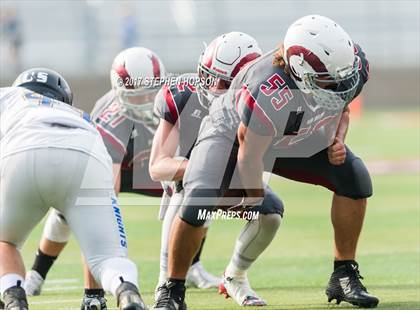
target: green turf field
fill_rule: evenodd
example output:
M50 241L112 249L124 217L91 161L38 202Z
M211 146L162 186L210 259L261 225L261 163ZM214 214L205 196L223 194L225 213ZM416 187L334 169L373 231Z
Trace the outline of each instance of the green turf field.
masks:
M249 277L254 289L271 305L266 309L327 309L328 305L324 291L332 269L332 230L329 218L330 193L320 188L296 183L277 178L272 180L271 185L281 196L286 206L285 218L278 235L273 243L249 272ZM366 220L359 246L358 258L361 273L365 278L364 282L370 291L381 298L380 309L420 309L420 253L419 172L403 172L396 171L385 175L377 174L373 175L375 195L369 202ZM402 160L419 158L419 113L415 111L396 114L392 112L367 113L363 120L353 121L348 140L354 151L367 160ZM138 207L128 205L123 207L126 226L129 238L129 254L139 267L142 294L151 306L158 273L159 263L160 223L156 220L158 207ZM42 296L30 299L31 309L78 309L82 295L82 271L79 251L73 239L51 271ZM215 221L211 227L203 254L203 262L207 269L220 275L229 260L235 239L243 224L241 221ZM214 290L207 291L191 289L186 292L189 309L240 309L231 299L226 300ZM40 224L30 237L23 250L25 262L30 267L36 249L42 226ZM144 197L124 194L122 201L127 202ZM115 309L115 299L109 295L109 307ZM333 308L353 308L345 303ZM152 205L158 200L148 199Z

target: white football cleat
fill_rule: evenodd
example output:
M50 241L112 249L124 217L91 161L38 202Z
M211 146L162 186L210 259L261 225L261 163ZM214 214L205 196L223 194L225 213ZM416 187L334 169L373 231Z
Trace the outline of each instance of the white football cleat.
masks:
M27 296L36 296L40 295L42 287L44 283L44 279L42 277L38 272L34 270L31 270L26 273L24 289L25 289Z
M219 287L219 293L225 295L225 299L231 297L241 306L265 306L268 304L264 300L259 297L251 288L248 280L246 276L242 277L226 277L224 274L223 281Z
M196 287L202 289L218 288L222 281L222 279L215 276L206 271L202 265L201 262L197 262L189 268L186 279L186 287Z

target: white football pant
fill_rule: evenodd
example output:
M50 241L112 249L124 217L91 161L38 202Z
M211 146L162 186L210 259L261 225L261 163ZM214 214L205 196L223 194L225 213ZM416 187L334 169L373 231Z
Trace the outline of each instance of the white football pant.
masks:
M52 207L62 213L81 248L90 269L96 280L108 291L114 294L121 281L121 277L137 286L137 268L127 257L127 240L120 210L114 192L111 160L108 166L92 156L77 150L55 148L39 148L20 152L4 158L0 162L1 181L0 186L0 240L21 247L30 232Z

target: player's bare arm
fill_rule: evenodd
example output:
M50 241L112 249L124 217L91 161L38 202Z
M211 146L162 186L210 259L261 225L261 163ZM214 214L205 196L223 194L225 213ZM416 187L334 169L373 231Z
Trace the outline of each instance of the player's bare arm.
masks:
M345 138L347 134L349 123L349 116L350 112L348 107L346 107L343 112L338 126L336 136L332 145L328 149L328 157L331 164L335 165L339 165L344 163L346 157Z
M246 191L248 198L243 199L245 204L253 204L261 199L264 195L264 188L262 179L264 168L263 157L272 141L272 136L262 136L258 135L241 123L238 129L238 138L240 146L238 153L238 159L237 163L242 183Z
M116 194L119 194L121 187L121 164L119 163L113 163L113 169L114 185L114 189Z
M175 126L163 119L162 118L155 134L153 141L149 166L149 170L151 177L154 181L166 181L171 180L175 181L182 180L188 162L186 159L182 160L174 158L179 142L179 131Z

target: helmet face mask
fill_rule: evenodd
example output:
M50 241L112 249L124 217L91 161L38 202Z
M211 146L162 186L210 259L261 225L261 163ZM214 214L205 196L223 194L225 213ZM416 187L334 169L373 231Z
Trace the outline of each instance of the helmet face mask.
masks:
M121 89L117 90L117 95L118 101L121 106L121 111L123 115L132 120L137 122L141 122L150 125L154 125L156 121L153 113L154 99L159 89L160 88L154 87L155 88L144 89L146 88L127 90Z
M231 82L233 78L228 77L209 69L203 65L200 60L198 67L199 82L197 86L197 92L199 97L199 101L202 106L208 109L212 101L218 97L224 94L229 89Z
M308 90L316 104L316 108L323 108L329 110L339 110L344 108L353 98L358 86L360 77L358 71L359 63L360 59L356 56L356 60L353 66L353 68L347 76L335 78L331 77L328 73L314 73L308 72L304 74L302 79L306 89Z

